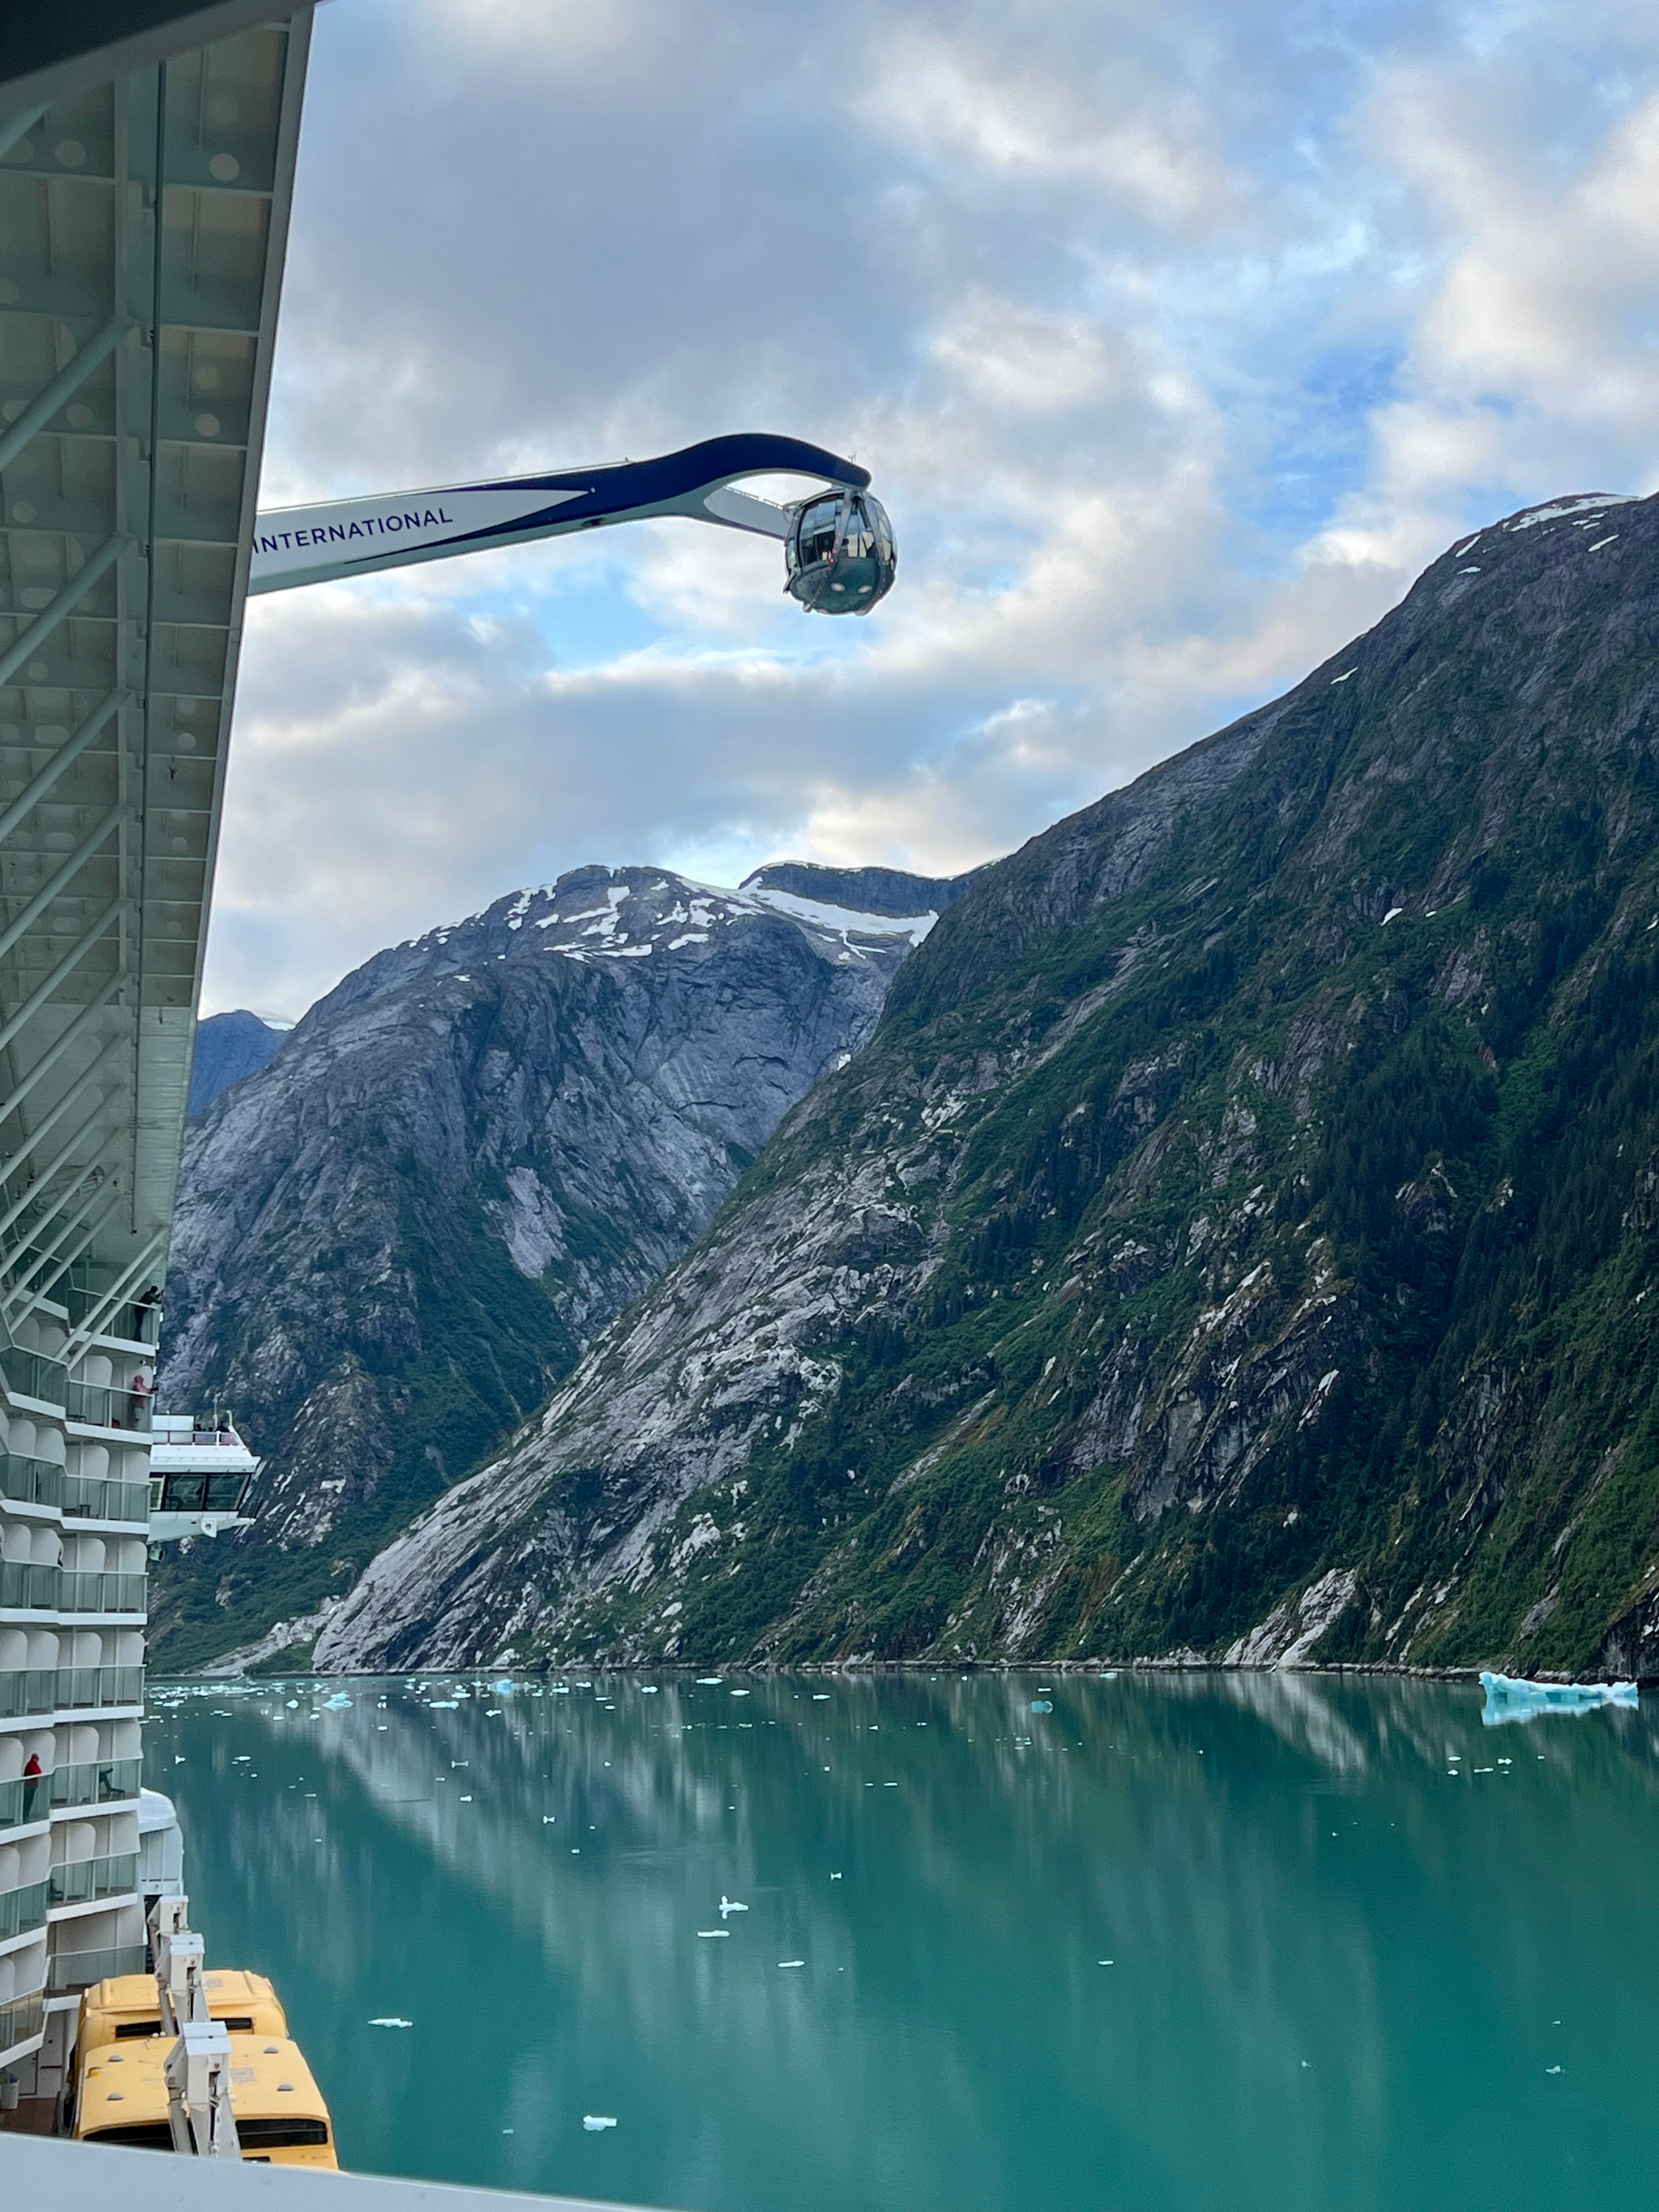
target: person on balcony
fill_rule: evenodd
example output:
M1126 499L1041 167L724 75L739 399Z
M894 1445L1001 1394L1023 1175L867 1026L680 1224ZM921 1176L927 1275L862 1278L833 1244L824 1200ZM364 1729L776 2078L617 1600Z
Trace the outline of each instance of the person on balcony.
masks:
M22 1819L26 1825L36 1818L36 1807L45 1785L45 1773L38 1753L32 1752L22 1771L22 1778L24 1783Z
M133 1376L130 1387L130 1407L131 1425L135 1429L148 1426L152 1386L150 1379L141 1368Z

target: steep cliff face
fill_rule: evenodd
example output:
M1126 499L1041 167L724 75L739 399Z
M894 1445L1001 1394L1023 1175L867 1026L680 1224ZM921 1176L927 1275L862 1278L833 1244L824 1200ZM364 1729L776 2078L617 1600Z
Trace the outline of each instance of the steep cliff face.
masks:
M791 1104L866 1041L897 964L931 926L949 886L893 878L870 911L850 903L865 872L817 872L808 899L787 864L736 892L714 891L658 870L586 868L374 957L313 1009L271 1064L222 1094L187 1139L173 1248L159 1390L162 1405L230 1404L269 1462L256 1529L167 1559L158 1577L152 1646L161 1665L197 1663L336 1595L410 1514L536 1409L592 1334L693 1243Z
M975 1656L1464 1663L1499 1658L1535 1670L1652 1662L1659 1623L1659 503L1577 498L1512 516L1437 561L1396 611L1287 695L986 870L902 972L867 1050L811 1093L690 1255L595 1345L535 1425L382 1553L330 1620L316 1656L338 1668L566 1655L768 1660Z

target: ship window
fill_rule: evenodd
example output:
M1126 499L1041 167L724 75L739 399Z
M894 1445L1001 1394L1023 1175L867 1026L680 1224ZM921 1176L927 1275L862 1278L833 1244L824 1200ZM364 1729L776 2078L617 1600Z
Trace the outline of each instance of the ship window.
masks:
M115 2033L117 2040L156 2037L161 2033L160 2021L143 2021L133 2022L123 2022L117 2025Z
M134 2123L92 2130L86 2137L87 2141L117 2146L171 2151L173 2148L170 2124L163 2122Z
M238 2118L236 2124L239 2140L245 2151L328 2145L329 2139L327 2123L315 2118L289 2119Z

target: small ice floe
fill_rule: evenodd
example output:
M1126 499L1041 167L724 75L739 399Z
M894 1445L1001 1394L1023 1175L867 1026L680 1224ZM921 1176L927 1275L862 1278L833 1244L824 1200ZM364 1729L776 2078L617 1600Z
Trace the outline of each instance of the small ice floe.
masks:
M724 1678L712 1677L696 1678L698 1686L724 1686Z
M804 1960L796 1959L778 1962L780 1970L787 1970L802 1968L805 1965Z
M843 1878L842 1873L838 1872L832 1872L829 1877L832 1881L840 1881Z
M728 1938L730 1931L723 1928L719 1929L696 1931L698 1937L704 1940L724 1939Z
M410 2029L414 2024L412 2020L398 2016L379 2016L371 2019L368 2024L380 2028L391 2029Z
M1050 1714L1054 1709L1051 1699L1039 1698L1031 1700L1030 1704L1030 1711L1036 1714Z
M830 1701L830 1693L812 1693L811 1702L825 1701Z
M1639 1690L1634 1680L1592 1684L1537 1682L1482 1670L1480 1678L1486 1698L1481 1717L1486 1727L1529 1722L1549 1713L1581 1714L1607 1706L1637 1707Z
M1563 2069L1559 2063L1545 2069L1547 2075L1559 2075Z
M644 1695L653 1695L659 1693L659 1686L650 1685L640 1686L639 1693Z
M542 1815L542 1825L552 1825L556 1823L556 1816L551 1815Z
M585 2114L582 2119L584 2130L596 2133L617 2128L617 2117Z
M458 1710L457 1700L431 1700L429 1710Z
M720 1903L720 1911L723 1920L734 1912L745 1912L750 1909L747 1904L729 1899L723 1893Z
M509 1696L514 1693L516 1686L510 1680L503 1679L489 1685L492 1693Z
M337 1692L324 1701L325 1710L340 1710L351 1707L354 1702L350 1697L343 1692Z
M1115 1960L1110 1959L1103 1959L1097 1961L1098 1966L1104 1967L1109 1967L1115 1965Z

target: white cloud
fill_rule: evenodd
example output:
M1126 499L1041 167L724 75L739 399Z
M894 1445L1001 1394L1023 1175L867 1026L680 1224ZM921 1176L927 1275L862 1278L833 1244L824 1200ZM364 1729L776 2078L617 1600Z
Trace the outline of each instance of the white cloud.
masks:
M901 582L868 623L812 621L784 599L775 546L667 522L257 602L251 611L210 966L209 1002L300 1008L376 946L584 860L661 860L732 877L770 854L955 868L1000 852L1295 678L1382 612L1427 556L1491 514L1565 489L1649 489L1659 477L1653 293L1659 266L1659 27L1607 0L1558 11L1413 0L1308 21L1254 3L861 0L809 17L759 1L341 0L319 15L265 483L267 502L656 451L737 427L793 430L866 459L899 524Z

